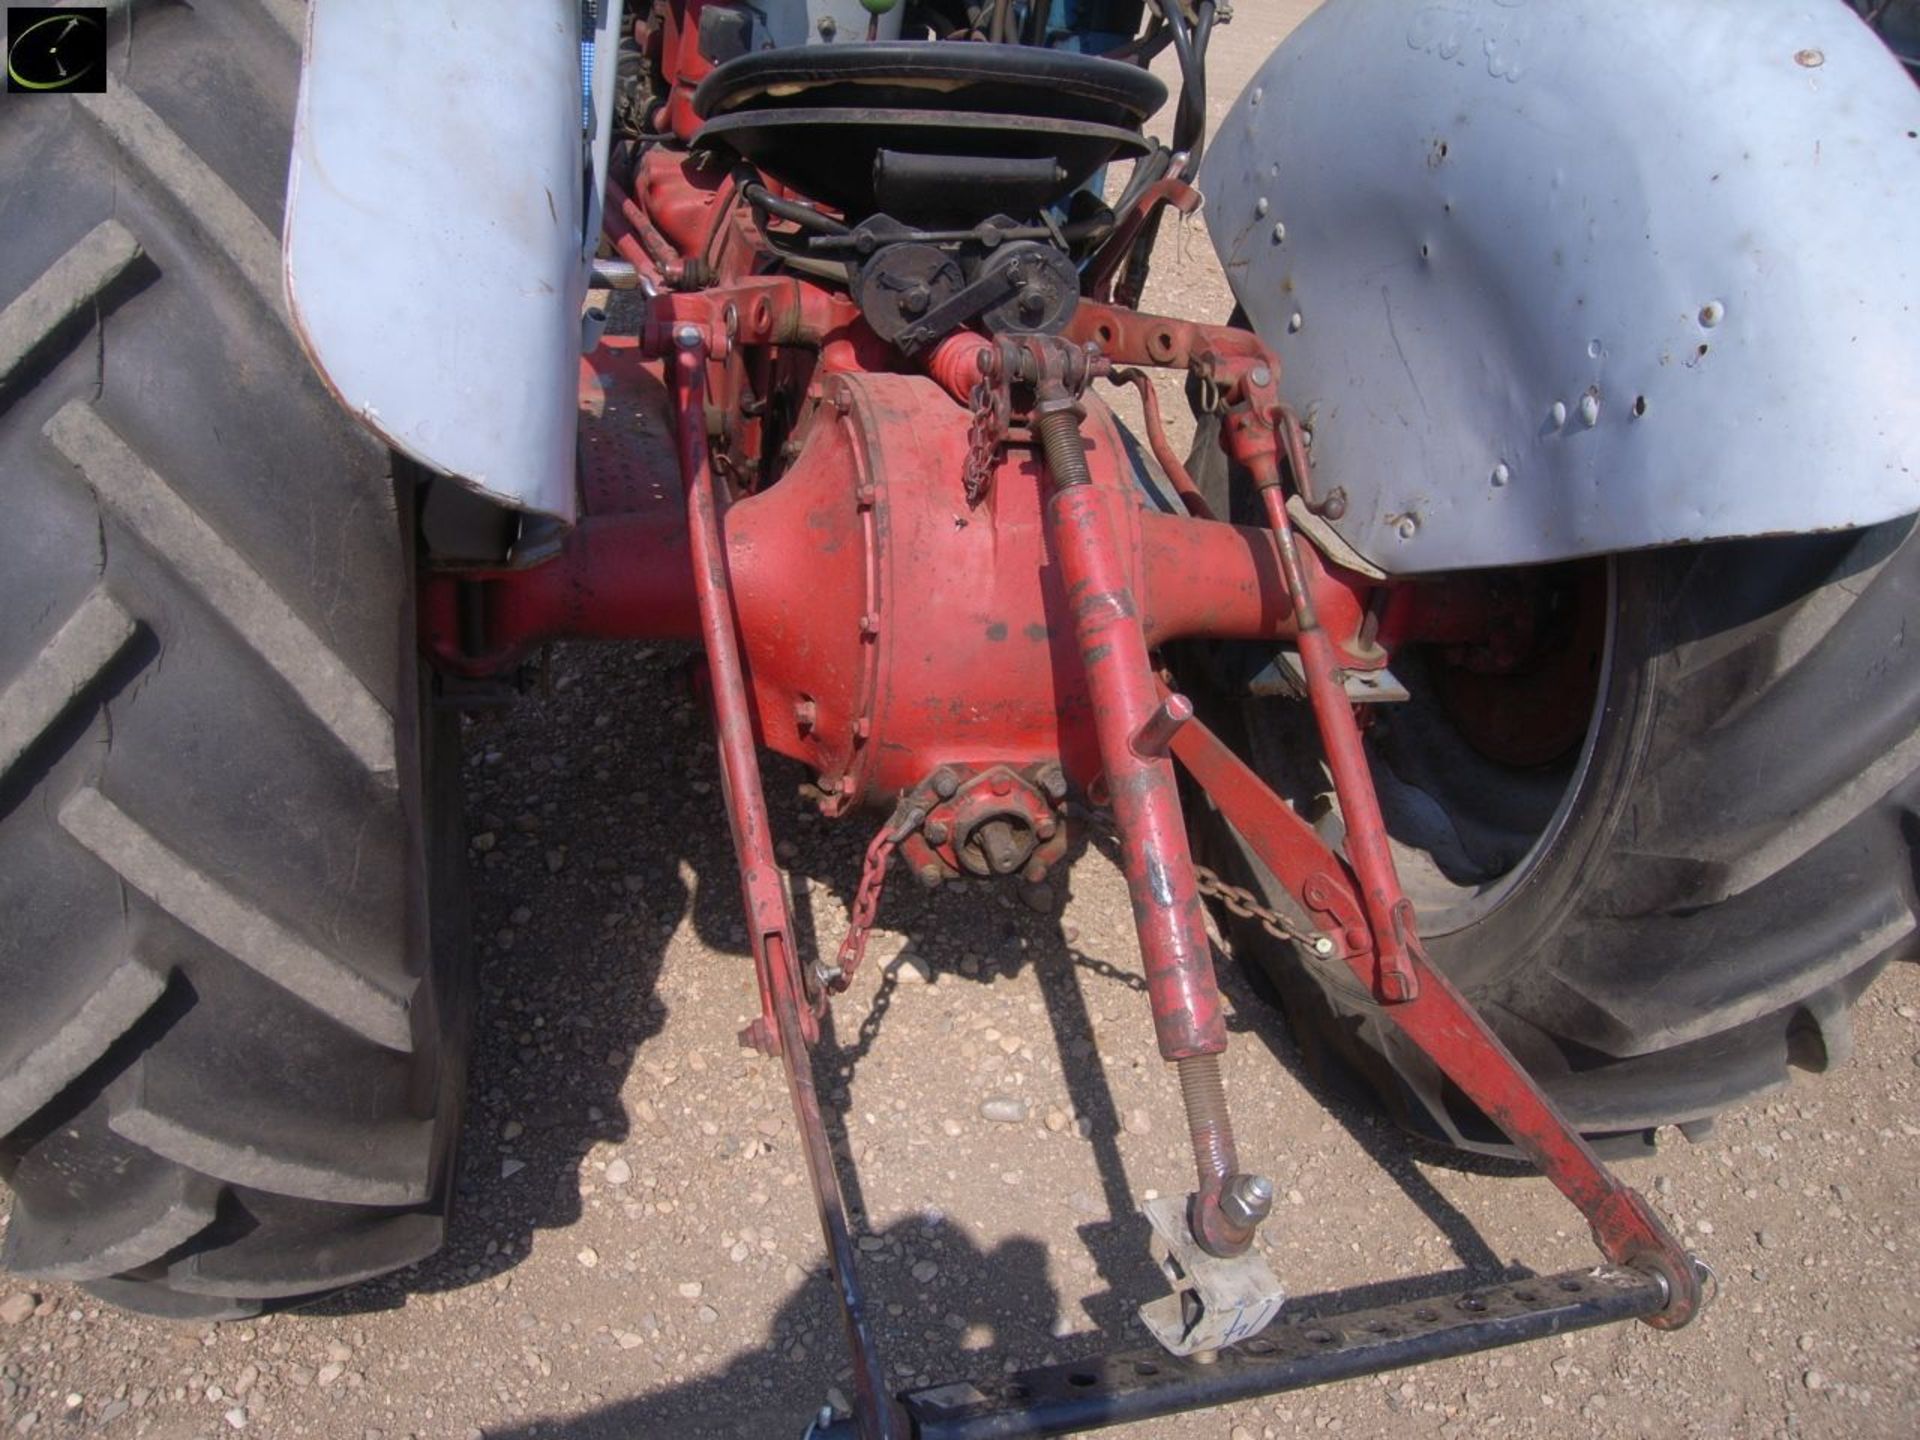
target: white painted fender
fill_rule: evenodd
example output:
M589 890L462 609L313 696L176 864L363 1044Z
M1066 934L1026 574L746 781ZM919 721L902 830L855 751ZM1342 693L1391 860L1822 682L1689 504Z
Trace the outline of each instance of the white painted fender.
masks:
M576 388L588 263L599 232L598 191L590 176L604 173L620 3L606 0L595 55L594 124L583 126L581 0L312 0L294 135L283 252L289 314L314 366L345 406L394 449L505 504L571 521L575 515Z
M1920 90L1841 0L1328 0L1268 61L1230 111L1200 172L1209 229L1241 307L1283 361L1283 389L1311 422L1317 489L1346 491L1338 533L1374 565L1396 573L1517 564L1687 541L1866 525L1920 509Z

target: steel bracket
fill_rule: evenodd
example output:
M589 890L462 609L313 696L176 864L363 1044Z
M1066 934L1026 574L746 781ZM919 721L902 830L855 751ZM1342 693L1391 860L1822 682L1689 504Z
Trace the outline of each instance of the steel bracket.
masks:
M1152 1228L1150 1254L1173 1288L1172 1293L1138 1307L1138 1314L1156 1340L1172 1355L1185 1356L1219 1350L1258 1334L1276 1318L1285 1300L1285 1291L1264 1258L1251 1250L1233 1258L1219 1258L1202 1249L1192 1235L1182 1197L1163 1196L1144 1202L1142 1208Z

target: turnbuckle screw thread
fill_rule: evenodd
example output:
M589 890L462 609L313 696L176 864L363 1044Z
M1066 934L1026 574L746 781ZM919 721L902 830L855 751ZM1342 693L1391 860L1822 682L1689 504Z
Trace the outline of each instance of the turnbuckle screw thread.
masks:
M1034 429L1041 443L1047 466L1056 491L1092 483L1077 410L1064 408L1045 411L1036 415L1033 421Z
M1216 1053L1182 1058L1176 1064L1201 1191L1205 1194L1219 1191L1237 1170L1237 1153L1225 1096L1220 1056Z

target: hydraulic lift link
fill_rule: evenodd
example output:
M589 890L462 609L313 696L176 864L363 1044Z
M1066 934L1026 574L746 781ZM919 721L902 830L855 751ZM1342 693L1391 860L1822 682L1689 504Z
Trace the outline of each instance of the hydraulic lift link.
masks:
M1614 1264L1651 1271L1667 1290L1667 1305L1644 1319L1657 1328L1676 1329L1691 1320L1703 1301L1702 1279L1695 1261L1660 1222L1642 1196L1616 1179L1459 991L1429 963L1418 936L1411 902L1401 893L1353 709L1341 682L1332 644L1317 621L1318 592L1332 582L1317 552L1296 542L1281 485L1279 449L1283 439L1296 483L1304 488L1309 460L1296 425L1287 424L1272 388L1272 369L1252 366L1224 430L1230 452L1249 472L1266 508L1297 618L1298 646L1320 735L1346 824L1346 848L1373 926L1374 956L1350 952L1345 958L1362 984L1370 987L1388 1018L1543 1172L1589 1221L1598 1248ZM1215 795L1216 804L1285 808L1266 786L1255 784L1238 795ZM1193 724L1189 746L1200 747L1202 727Z
M781 1057L853 1366L859 1440L902 1440L906 1425L884 1386L884 1371L858 1283L856 1255L812 1073L811 1045L818 1037L818 1019L808 999L793 942L787 894L776 858L758 766L743 666L739 651L720 515L706 443L705 414L707 343L701 328L689 325L675 331L673 362L677 438L689 512L689 543L711 685L722 787L739 864L763 1011L741 1036L742 1043Z

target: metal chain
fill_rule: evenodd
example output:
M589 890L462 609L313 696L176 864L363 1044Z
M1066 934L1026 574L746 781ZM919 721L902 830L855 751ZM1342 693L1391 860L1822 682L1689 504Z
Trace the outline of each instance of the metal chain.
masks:
M1317 952L1318 945L1324 937L1312 930L1302 927L1274 909L1262 904L1252 890L1225 882L1212 870L1196 863L1193 867L1198 890L1202 894L1221 901L1228 911L1238 917L1258 920L1264 930L1275 938L1291 942Z
M1325 956L1332 953L1332 942L1323 933L1301 925L1261 902L1254 890L1228 883L1209 867L1193 862L1197 890L1204 896L1219 900L1231 914L1239 918L1257 920L1269 936L1301 946L1316 955ZM1109 810L1096 809L1080 812L1089 823L1110 835L1118 835L1118 826Z
M983 375L971 389L969 397L972 414L968 434L969 447L963 475L965 495L970 505L979 503L990 485L1000 446L1005 440L1011 417L1011 398L1009 389L1004 383L996 385Z
M926 813L924 805L909 798L903 798L886 824L877 831L869 845L860 878L850 910L849 927L832 966L821 964L817 973L824 986L836 993L844 991L850 984L864 958L881 899L888 861L900 842L924 821Z

